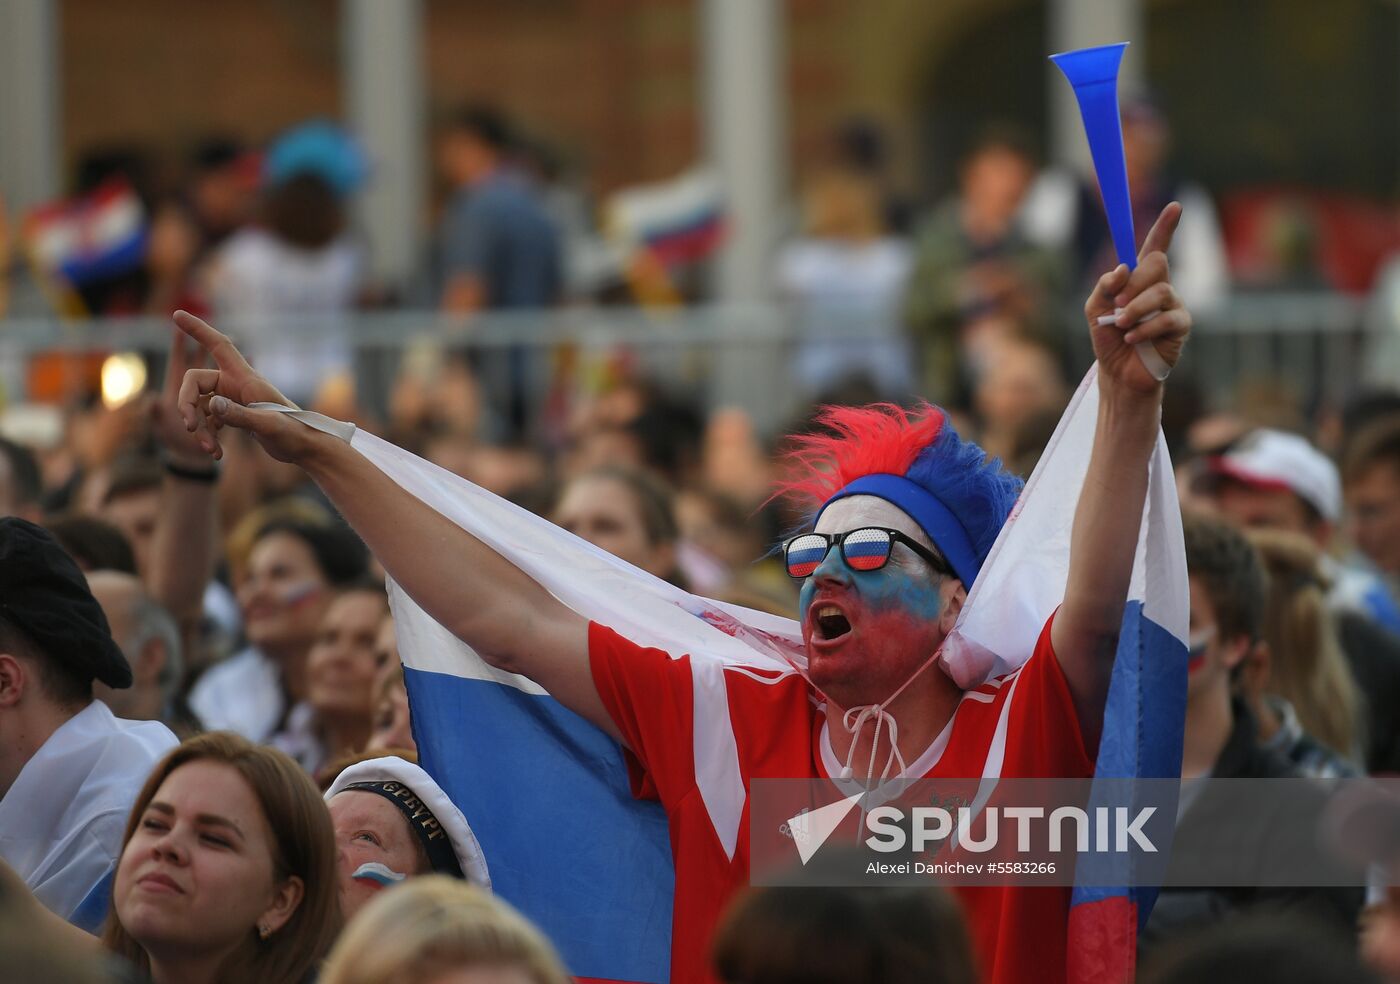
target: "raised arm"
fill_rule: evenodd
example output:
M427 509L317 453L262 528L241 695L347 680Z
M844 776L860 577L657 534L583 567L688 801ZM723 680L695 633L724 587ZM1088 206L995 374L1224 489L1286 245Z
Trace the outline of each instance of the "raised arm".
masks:
M1149 340L1169 367L1176 365L1192 321L1171 286L1166 254L1182 210L1176 202L1165 209L1146 238L1136 271L1122 265L1101 278L1084 306L1099 367L1100 402L1091 459L1075 513L1068 580L1064 600L1052 627L1052 642L1073 697L1085 740L1097 745L1133 565L1149 479L1148 467L1160 424L1163 384L1147 371L1133 345ZM1122 309L1114 324L1098 325L1098 317L1111 314Z
M217 432L225 425L247 430L272 457L299 465L318 484L388 572L421 607L494 666L532 678L564 704L616 737L620 737L595 690L588 658L586 621L495 551L401 487L345 442L276 411L248 409L255 402L291 403L250 367L228 338L194 316L177 311L175 323L213 356L217 369L192 369L186 374L179 401L181 417L209 454L222 456Z
M161 494L161 521L156 528L148 586L154 598L167 608L179 626L186 653L197 639L203 610L203 596L214 569L217 535L217 473L196 437L183 428L177 410L178 392L190 363L192 343L182 332L174 331L163 392L151 403L152 423L165 460L166 471Z

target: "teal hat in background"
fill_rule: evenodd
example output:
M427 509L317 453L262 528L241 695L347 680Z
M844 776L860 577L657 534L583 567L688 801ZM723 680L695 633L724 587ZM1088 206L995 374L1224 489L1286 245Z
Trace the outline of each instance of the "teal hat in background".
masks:
M263 163L263 178L268 185L275 186L301 175L312 175L324 181L341 197L347 197L362 187L369 175L369 159L360 143L344 129L326 120L314 120L294 127L277 138L266 153Z

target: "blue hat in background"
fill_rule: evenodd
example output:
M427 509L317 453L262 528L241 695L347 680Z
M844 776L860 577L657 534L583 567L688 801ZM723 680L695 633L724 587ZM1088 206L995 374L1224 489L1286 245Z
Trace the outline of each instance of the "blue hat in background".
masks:
M264 158L263 175L267 184L275 186L297 176L309 174L322 179L343 198L352 194L363 185L369 174L369 160L362 146L344 129L326 120L316 120L296 126L282 135L273 143Z

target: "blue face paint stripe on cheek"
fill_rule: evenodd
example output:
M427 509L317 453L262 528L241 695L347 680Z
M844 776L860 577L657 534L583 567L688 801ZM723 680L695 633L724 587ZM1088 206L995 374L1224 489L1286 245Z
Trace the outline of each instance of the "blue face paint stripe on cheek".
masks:
M921 619L934 620L940 616L943 607L939 580L930 580L922 573L916 574L890 563L878 571L857 576L855 581L863 597L872 609L879 611L901 610Z
M866 608L871 614L901 611L920 620L934 621L941 617L943 606L941 590L942 578L929 578L926 568L911 571L891 561L877 570L864 571L843 564L850 573L843 579L845 583L843 606L854 622L860 619L860 607ZM810 606L817 590L815 578L808 578L803 582L799 595L800 612L805 613Z

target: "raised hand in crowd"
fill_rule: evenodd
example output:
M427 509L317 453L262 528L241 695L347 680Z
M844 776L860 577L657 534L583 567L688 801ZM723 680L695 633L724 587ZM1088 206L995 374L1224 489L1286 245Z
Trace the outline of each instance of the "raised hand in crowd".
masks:
M1142 341L1150 342L1169 369L1175 366L1181 355L1192 320L1171 282L1167 254L1182 214L1181 205L1174 202L1165 207L1145 239L1136 268L1130 271L1125 263L1101 277L1086 303L1085 310L1099 367L1101 387L1114 384L1139 393L1156 393L1163 383L1150 372L1134 348ZM1099 324L1099 317L1115 314L1113 324Z
M196 436L182 426L177 406L180 388L198 350L178 329L173 335L162 392L146 402L153 433L159 445L166 473L163 483L161 522L156 525L148 583L152 595L174 616L180 628L185 651L190 652L200 626L204 591L213 573L217 555L217 471Z
M162 389L158 394L151 394L146 400L146 411L150 417L153 434L165 459L185 468L209 471L208 455L195 434L190 432L183 426L178 407L180 388L189 369L203 366L202 352L187 335L177 329L172 331L172 339Z
M195 433L206 453L220 457L219 430L225 425L248 431L271 457L301 466L315 481L387 571L427 613L497 667L528 676L566 705L618 739L622 736L601 702L588 664L587 621L495 551L399 485L345 441L295 420L287 413L247 405L264 401L294 406L248 363L229 338L198 318L179 311L175 323L213 358L216 369L189 369L179 392L179 411L188 431Z
M1146 340L1169 370L1179 358L1192 321L1171 285L1166 255L1182 212L1179 204L1173 202L1165 208L1144 241L1138 267L1130 272L1124 264L1102 277L1084 306L1098 363L1100 401L1092 454L1075 513L1065 597L1052 626L1052 640L1090 747L1097 744L1148 489L1150 460L1158 437L1164 380L1150 370L1134 346ZM1111 324L1098 324L1104 315L1116 315Z
M177 311L174 316L175 324L213 358L216 368L189 368L178 391L178 412L188 431L194 435L200 447L219 460L224 452L218 438L218 430L226 423L239 424L237 411L230 407L230 414L219 413L220 404L210 404L218 398L245 407L252 403L269 402L295 408L293 403L251 367L229 338L189 312ZM247 427L269 454L281 461L296 461L297 442L284 443L294 435L309 429L285 419L282 428L272 425L279 415L269 412L257 417L258 411L247 411L255 417L240 417L245 421L263 420L263 427Z

